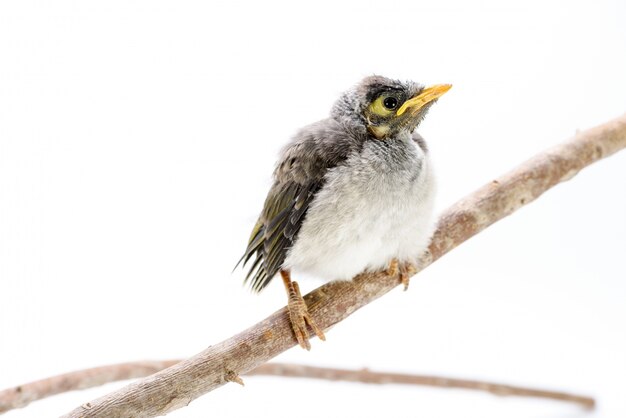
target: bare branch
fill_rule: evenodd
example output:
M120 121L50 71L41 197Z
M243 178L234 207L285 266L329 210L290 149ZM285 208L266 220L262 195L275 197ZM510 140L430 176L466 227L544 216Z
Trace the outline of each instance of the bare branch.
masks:
M324 380L358 382L372 384L402 384L467 389L487 392L501 396L520 396L537 397L577 403L586 408L592 408L596 405L594 399L589 397L553 391L533 389L481 381L459 379L443 377L392 373L374 372L367 369L353 370L326 368L293 364L275 363L266 363L248 373L247 376L275 376L319 379ZM169 361L123 363L76 371L21 385L0 392L0 414L13 409L24 407L35 401L64 392L89 388L116 381L148 376L156 372L179 362L181 360L167 360ZM233 375L233 381L243 384L243 380Z
M225 384L235 375L245 374L296 344L285 308L283 308L252 327L171 367L79 407L69 413L65 417L151 417L164 414L187 405L196 398ZM583 168L626 147L626 114L619 118L579 134L572 139L535 156L512 171L484 186L454 205L441 216L429 250L422 259L421 270L449 251L495 222L509 215L522 206L529 203L558 183L570 179ZM385 294L399 284L398 277L389 277L383 272L359 275L351 282L331 282L309 293L305 298L311 314L322 329L327 329L349 316L353 312Z
M181 360L171 360L167 361L152 361L132 362L98 367L71 372L31 382L0 391L0 415L12 409L22 408L35 401L59 394L75 390L81 390L103 385L112 382L145 377L178 363Z
M246 375L252 376L257 375L267 375L321 379L325 380L358 382L372 384L400 384L430 386L445 388L452 388L485 391L498 396L518 396L535 397L572 402L577 403L586 408L595 408L595 400L590 397L559 392L521 387L482 381L460 379L437 376L374 372L367 369L357 370L336 369L292 364L266 363Z

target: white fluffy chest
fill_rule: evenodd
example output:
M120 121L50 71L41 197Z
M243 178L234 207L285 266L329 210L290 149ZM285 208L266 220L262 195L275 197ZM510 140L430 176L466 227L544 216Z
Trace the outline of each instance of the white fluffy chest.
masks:
M364 270L375 270L385 268L393 257L403 261L415 261L428 244L432 227L432 211L434 192L434 181L429 159L409 137L390 149L381 148L379 144L373 144L348 158L346 164L330 170L326 178L326 182L311 204L293 247L289 251L284 266L313 274L327 280L343 279L348 280Z

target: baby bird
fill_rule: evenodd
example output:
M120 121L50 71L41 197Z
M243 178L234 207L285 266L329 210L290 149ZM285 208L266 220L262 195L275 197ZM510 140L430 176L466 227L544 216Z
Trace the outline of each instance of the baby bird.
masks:
M432 217L435 184L427 147L422 137L414 131L436 100L452 87L446 84L426 88L418 83L394 80L379 76L369 76L340 96L327 118L302 128L282 150L273 175L274 180L241 261L245 264L252 260L246 280L254 291L259 292L280 272L287 292L290 320L299 346L310 350L308 324L320 339L325 340L324 334L309 313L296 282L291 280L291 271L306 272L327 280L349 280L361 272L387 269L390 275L399 275L406 288L411 270L429 243L433 224Z

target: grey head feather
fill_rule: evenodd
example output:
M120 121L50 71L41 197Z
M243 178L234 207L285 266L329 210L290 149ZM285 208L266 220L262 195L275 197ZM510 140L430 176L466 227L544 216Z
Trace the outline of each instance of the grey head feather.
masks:
M335 102L331 112L331 117L350 129L367 134L367 129L368 121L365 115L365 109L372 101L384 92L394 91L398 93L402 101L404 101L420 92L424 89L423 85L410 81L404 81L396 80L377 75L364 78L361 82L342 94L339 99Z

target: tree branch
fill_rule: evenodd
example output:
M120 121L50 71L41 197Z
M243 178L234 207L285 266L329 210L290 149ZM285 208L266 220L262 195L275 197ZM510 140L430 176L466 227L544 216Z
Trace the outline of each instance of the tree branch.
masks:
M148 376L180 362L180 360L170 360L166 361L152 361L132 362L98 367L71 372L43 379L0 391L0 415L10 410L25 407L31 403L52 396L70 391L86 389L117 381L140 378Z
M595 400L590 397L559 392L515 386L490 382L434 376L379 372L373 372L368 369L353 370L326 368L293 364L267 363L246 374L251 376L260 375L269 375L290 377L311 378L336 381L346 381L373 384L400 384L430 386L445 388L452 388L485 391L497 396L519 396L534 397L565 401L577 403L586 408L591 409L595 407Z
M480 381L449 378L445 377L376 372L367 369L352 370L317 367L293 364L275 363L266 363L248 373L247 376L273 376L320 379L324 380L358 382L372 384L402 384L467 389L487 392L501 396L521 396L536 397L577 403L586 408L593 408L595 404L594 398L560 392L534 389ZM13 409L25 407L32 402L65 392L90 388L117 381L148 376L181 361L179 360L169 360L165 361L150 361L122 363L81 370L59 375L0 391L0 414Z
M247 373L296 344L285 307L252 327L173 366L79 407L64 417L151 417L164 414L189 404L192 400L232 380L234 376ZM440 218L428 252L424 256L419 269L423 269L455 247L495 222L534 200L554 185L570 179L583 168L626 147L626 114L614 120L579 134L572 139L535 156L507 174L489 183L452 206ZM308 294L305 298L311 314L321 328L326 329L336 324L357 310L388 292L399 284L398 277L389 277L384 272L359 274L353 281L328 283Z

